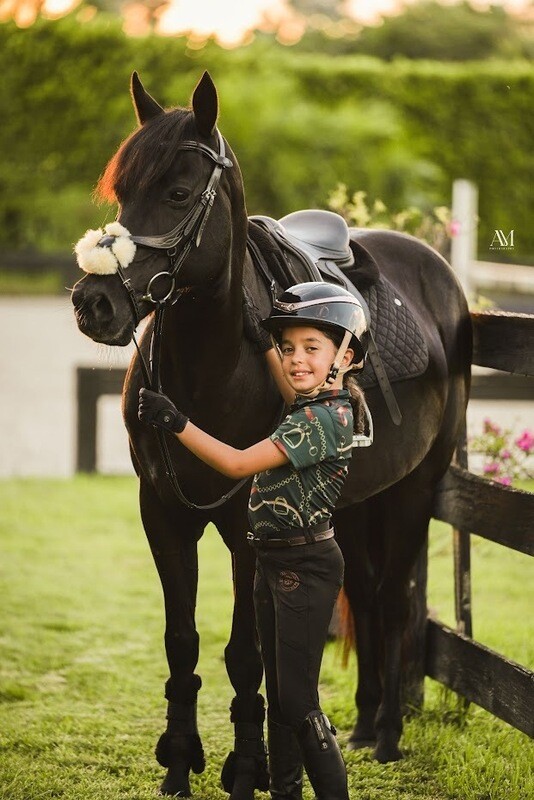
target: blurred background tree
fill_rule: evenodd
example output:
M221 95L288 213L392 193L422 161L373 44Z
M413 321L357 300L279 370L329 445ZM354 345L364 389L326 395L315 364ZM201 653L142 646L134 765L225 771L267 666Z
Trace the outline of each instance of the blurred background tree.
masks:
M345 4L344 0L288 0L287 5L298 13L308 18L316 16L324 16L331 19L339 19L345 16Z
M443 61L461 61L480 60L494 57L509 58L533 56L532 44L521 25L501 7L491 4L487 9L475 8L466 1L451 5L443 5L435 0L425 0L415 4L406 5L401 14L384 18L381 24L363 28L355 42L353 52L369 54L387 60L400 56L413 59L429 59Z
M534 229L531 223L534 152L532 33L527 18L521 19L496 6L479 10L464 2L443 6L434 0L408 5L374 25L363 25L348 16L343 0L290 0L291 35L287 35L287 20L266 16L262 28L245 34L246 43L229 50L208 34L159 35L163 14L169 7L167 0L94 0L77 4L70 14L56 20L32 18L47 12L41 0L0 0L0 98L3 125L0 130L0 245L6 250L69 251L82 231L112 218L115 210L93 206L90 193L108 158L135 124L127 88L131 70L139 70L149 90L164 105L187 104L193 87L205 67L212 72L221 98L221 126L238 157L244 175L249 212L280 216L300 207L327 207L329 194L342 181L350 194L365 191L371 205L380 198L393 215L413 206L423 213L450 203L451 182L459 176L473 180L480 187L480 258L492 259L488 248L495 228L516 230L514 253L497 253L496 258L534 263ZM137 37L124 33L137 13ZM17 26L11 19L24 11L24 21ZM293 46L281 45L292 37Z
M524 19L513 16L503 7L493 3L486 8L475 7L466 1L445 5L435 0L426 0L402 5L399 13L383 17L373 24L356 25L342 14L343 4L324 1L332 9L330 14L323 12L323 19L311 17L305 34L295 46L299 49L309 51L325 51L335 54L364 54L388 60L399 57L445 61L468 61L492 58L533 58L534 52L531 17ZM328 19L344 20L345 27L330 25ZM307 4L307 0L296 0L290 4L297 7Z

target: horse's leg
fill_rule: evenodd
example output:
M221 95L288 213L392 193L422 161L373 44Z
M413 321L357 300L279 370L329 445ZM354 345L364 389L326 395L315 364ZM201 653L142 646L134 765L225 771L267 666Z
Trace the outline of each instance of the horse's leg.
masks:
M221 777L223 787L230 795L230 800L252 800L255 788L266 792L269 783L263 729L265 714L263 697L258 694L263 672L256 631L253 601L253 586L255 567L255 554L246 541L247 520L246 515L246 506L241 500L227 506L217 517L216 524L227 545L232 551L232 563L234 594L234 606L230 638L225 649L225 660L228 676L235 692L230 708L235 735L234 748L225 761Z
M357 662L357 688L355 696L357 716L347 747L351 750L376 745L375 720L381 699L382 691L379 669L379 617L377 603L377 579L372 561L371 546L378 546L379 530L373 533L371 513L371 500L335 512L336 535L345 559L345 569L344 590L353 619Z
M407 627L410 611L409 584L413 566L426 540L432 505L432 488L421 467L403 480L382 493L380 506L385 539L385 552L384 571L381 579L378 599L382 617L383 655L382 677L383 683L382 699L375 722L377 741L374 757L382 763L398 760L404 757L398 745L402 730L401 687L403 640Z
M141 515L163 589L166 619L165 644L170 675L165 687L165 695L168 701L167 728L160 738L156 748L156 758L168 771L160 789L161 794L168 795L190 796L189 771L202 772L205 766L203 750L197 727L196 701L201 679L194 671L198 661L199 639L195 624L195 612L198 576L197 542L202 533L204 522L185 508L170 516L151 487L142 481L140 493Z

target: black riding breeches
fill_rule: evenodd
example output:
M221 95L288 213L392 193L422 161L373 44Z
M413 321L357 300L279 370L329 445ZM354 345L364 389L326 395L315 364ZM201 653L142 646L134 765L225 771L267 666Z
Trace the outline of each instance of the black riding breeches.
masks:
M258 548L254 589L254 604L265 672L267 697L270 717L297 730L310 712L319 709L318 683L323 652L336 599L343 581L344 561L335 539L331 539L301 546L263 549Z

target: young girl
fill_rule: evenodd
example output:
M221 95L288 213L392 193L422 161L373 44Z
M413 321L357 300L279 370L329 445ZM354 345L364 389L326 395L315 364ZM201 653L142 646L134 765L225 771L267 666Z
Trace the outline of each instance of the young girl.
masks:
M332 612L343 578L344 562L335 537L330 518L346 477L353 444L353 413L349 392L343 388L343 375L364 365L367 321L360 303L346 290L329 284L308 282L291 287L274 304L272 312L263 325L276 341L279 358L273 349L267 356L285 398L294 400L287 417L270 437L244 450L238 450L205 433L188 420L166 396L144 389L140 390L139 419L172 431L190 451L226 476L238 479L254 475L249 504L250 542L256 549L257 561L254 594L255 613L265 671L268 708L270 791L275 800L299 800L302 795L302 762L318 800L348 800L346 769L332 727L320 708L318 690L320 666ZM360 421L363 397L355 385L351 391Z

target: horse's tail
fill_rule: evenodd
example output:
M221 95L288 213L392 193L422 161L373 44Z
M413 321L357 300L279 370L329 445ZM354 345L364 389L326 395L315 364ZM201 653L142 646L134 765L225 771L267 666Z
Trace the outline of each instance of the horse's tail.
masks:
M336 636L341 645L342 665L345 669L348 666L349 654L355 647L355 624L354 619L348 598L343 588L342 588L338 596L335 610L336 622Z

